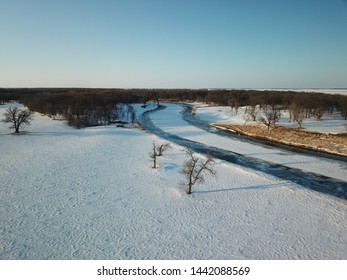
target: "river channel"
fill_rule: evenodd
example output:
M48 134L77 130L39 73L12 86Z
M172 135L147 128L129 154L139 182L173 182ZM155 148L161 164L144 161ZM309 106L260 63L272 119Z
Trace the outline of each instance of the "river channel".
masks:
M196 152L204 154L211 153L214 157L225 161L269 174L285 180L289 180L300 185L316 191L342 198L347 200L347 182L337 179L296 168L286 166L261 159L249 156L233 151L226 150L187 139L165 131L154 124L151 118L151 114L155 114L159 110L166 110L164 105L160 109L147 111L139 116L138 121L144 129L162 138L192 150ZM212 127L205 121L198 118L191 114L191 107L187 105L182 107L181 116L182 118L191 125L212 133L225 137L229 137L241 141L251 141L253 145L266 146L274 148L274 144L256 140L254 141L242 136L237 136L224 131L218 130ZM329 160L337 161L343 164L347 164L347 160L343 158L336 158L311 152L307 152L311 156L318 157L329 157ZM306 153L304 151L293 148L285 148L275 145L275 149L284 149L285 153L289 149L291 153Z

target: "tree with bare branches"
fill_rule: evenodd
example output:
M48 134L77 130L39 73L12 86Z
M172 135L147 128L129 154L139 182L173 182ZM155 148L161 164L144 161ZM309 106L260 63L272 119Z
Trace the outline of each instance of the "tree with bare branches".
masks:
M155 141L153 141L152 149L150 153L149 152L150 158L151 158L153 163L152 168L156 169L157 167L157 157L162 156L165 151L172 148L170 143L168 142L166 142L160 145L156 145Z
M291 105L290 105L288 109L290 116L290 120L298 123L300 129L301 127L302 129L302 125L305 118L305 110L296 104L295 103Z
M281 116L281 114L280 109L279 109L274 106L267 106L262 113L262 114L258 119L259 121L265 125L268 129L269 131L271 126L276 127L276 125L278 122Z
M30 125L30 122L32 119L33 112L27 109L19 109L16 107L10 107L5 111L4 116L5 118L1 121L5 123L9 123L13 124L9 127L15 129L15 133L19 133L19 130L21 126L26 125Z
M245 110L245 114L247 115L247 120L256 121L257 119L257 115L258 117L259 110L256 105L249 105L251 106L247 106Z
M160 145L156 146L157 154L157 156L162 156L165 151L167 151L167 150L172 148L170 143L168 142L166 142Z
M152 159L153 164L152 167L152 168L156 169L157 167L157 156L158 156L157 152L157 148L155 142L156 141L153 141L152 150L149 154L151 159Z
M204 173L208 173L215 176L216 175L216 171L212 169L211 165L215 162L211 154L208 154L206 159L204 160L198 157L193 154L193 151L189 150L185 151L188 157L183 166L181 172L183 174L187 177L188 183L188 189L187 194L191 194L192 192L192 187L197 183L203 183L204 179L203 175Z

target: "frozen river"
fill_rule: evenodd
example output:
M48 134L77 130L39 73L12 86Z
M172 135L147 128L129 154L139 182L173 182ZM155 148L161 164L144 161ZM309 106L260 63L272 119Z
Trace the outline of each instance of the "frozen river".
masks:
M140 119L140 123L149 131L161 137L200 153L206 153L211 152L215 157L223 160L270 174L283 179L292 181L305 187L321 192L327 193L342 198L347 199L347 163L345 159L332 157L327 157L304 152L297 149L285 149L264 143L251 141L242 137L237 137L211 127L204 121L191 115L189 107L175 104L165 104L165 109L144 113Z

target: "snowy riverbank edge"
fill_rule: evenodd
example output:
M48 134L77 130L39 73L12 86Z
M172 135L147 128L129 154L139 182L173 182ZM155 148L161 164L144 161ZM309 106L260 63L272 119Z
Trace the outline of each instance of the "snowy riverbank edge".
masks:
M265 128L259 126L249 125L237 125L218 123L211 123L210 125L216 128L236 134L276 143L298 148L305 149L310 151L329 154L344 157L347 159L347 134L325 134L316 132L300 131L298 129L278 127L269 131Z

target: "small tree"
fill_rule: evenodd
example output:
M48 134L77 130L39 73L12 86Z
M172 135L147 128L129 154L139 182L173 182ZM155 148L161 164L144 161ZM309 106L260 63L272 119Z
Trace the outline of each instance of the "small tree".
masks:
M169 149L171 149L171 144L168 142L166 142L158 146L156 146L157 156L162 156L165 151Z
M257 119L267 127L269 131L271 126L277 127L276 126L281 116L281 114L280 110L275 107L267 106L264 111L262 115Z
M153 141L152 151L151 151L149 155L153 162L153 164L152 168L156 169L157 167L157 156L158 156L157 152L157 148L155 144L155 141Z
M228 100L228 104L231 108L231 112L234 108L236 114L237 114L239 109L240 105L237 99L233 98Z
M302 128L302 124L305 118L305 113L304 109L299 106L295 104L292 104L289 108L290 117L290 121L298 122L299 128Z
M347 96L342 96L341 94L339 101L339 105L341 112L341 116L343 116L346 121L347 119Z
M153 164L152 168L156 169L157 167L157 157L162 156L165 151L169 149L171 149L171 144L168 142L166 142L160 145L156 145L154 140L153 142L152 151L149 153L151 160L152 158Z
M19 130L21 126L26 125L30 125L30 122L32 119L33 112L27 109L19 109L16 107L10 107L5 111L4 116L5 117L2 121L2 122L7 123L11 123L13 124L9 127L15 129L15 133L19 133Z
M322 106L318 106L314 108L313 108L311 112L311 114L317 119L315 120L321 121L323 116L325 112L325 108Z
M211 168L211 164L215 162L211 154L208 154L206 160L203 160L195 156L194 157L193 151L189 150L186 150L186 154L188 155L188 159L185 162L182 168L181 173L185 175L187 177L188 181L188 189L187 194L191 194L192 192L192 187L198 182L203 184L204 180L203 173L209 173L215 176L216 175L216 171Z
M259 110L258 110L256 105L250 105L252 106L247 106L245 112L245 113L247 116L247 120L249 120L256 121L258 113L259 113Z

